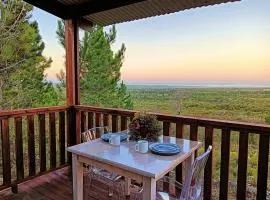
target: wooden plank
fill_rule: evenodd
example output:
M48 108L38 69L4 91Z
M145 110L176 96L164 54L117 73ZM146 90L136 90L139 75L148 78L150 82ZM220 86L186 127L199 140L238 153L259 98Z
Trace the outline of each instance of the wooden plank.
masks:
M211 200L212 198L212 171L213 171L212 167L213 163L212 164L213 160L212 156L213 152L210 153L210 154L204 170L204 199L207 200ZM206 127L205 128L205 152L211 144L212 147L213 143L213 127L209 126L208 126Z
M106 126L110 129L109 126L109 115L107 114L103 114L103 125Z
M248 133L245 131L241 131L243 132L240 132L239 142L238 161L238 167L237 186L237 199L246 199L246 190L247 174L247 170L248 152Z
M67 110L67 106L53 106L55 107L51 107L33 108L24 109L12 110L1 110L0 115L0 117L8 117L12 116L15 117L30 115L45 113L50 112L58 112Z
M46 170L46 138L45 121L45 114L39 114L39 146L40 162L40 172L45 172Z
M180 121L179 120L176 124L176 138L183 138L183 132L184 124ZM183 176L182 171L183 170L182 163L180 164L176 167L176 180L181 183L183 182L182 180Z
M79 110L74 111L76 112L75 118L76 126L76 144L80 144L82 142L81 139L81 132L82 134L81 129L81 115Z
M96 127L100 127L101 125L101 113L95 113L95 125Z
M165 136L169 136L170 134L170 122L166 121L164 121L163 124L163 135ZM163 190L168 192L169 190L169 186L170 188L169 183L165 182L163 186ZM168 173L165 175L169 177L170 175L170 173Z
M55 117L55 113L49 113L49 127L50 143L50 168L55 168L56 166L56 134Z
M65 142L66 139L65 134L65 112L59 112L59 141L60 145L59 146L60 150L59 148L60 154L60 164L62 165L66 163L65 158L66 160L65 155L66 155L65 150L65 145L66 147Z
M198 139L198 124L191 124L190 127L190 140L197 141Z
M93 128L94 124L93 126L93 113L92 112L88 112L88 129L89 129Z
M178 123L176 122L181 121L185 124L196 124L203 127L210 126L214 128L222 129L223 128L229 128L233 131L246 130L253 133L258 134L261 132L266 133L264 134L270 135L270 125L265 124L253 123L245 122L233 121L225 120L213 119L194 117L187 116L171 115L149 112L149 114L157 115L159 121L169 121L172 123ZM104 113L117 115L131 117L136 113L139 112L134 110L133 111L121 109L109 108L104 108L92 106L84 106L78 105L80 106L76 106L76 108L89 112L100 112Z
M27 125L28 135L28 148L29 166L29 176L34 176L36 173L35 153L35 145L34 122L34 117L33 115L29 115L28 117L27 115L27 121L28 127Z
M101 113L95 113L95 126L97 127L101 127ZM102 129L96 129L96 137L99 138L100 138L102 133L101 130Z
M221 148L221 157L220 176L220 193L219 198L223 200L224 199L228 200L228 182L229 170L230 152L230 129L224 129L226 128L222 129Z
M83 111L81 111L81 132L87 131L86 130L86 113Z
M114 132L118 131L118 116L116 115L112 115L112 132Z
M163 135L165 136L169 136L170 134L170 122L166 121L164 121L163 124Z
M266 199L267 193L267 188L268 170L269 152L269 135L260 134L259 145L259 149L258 164L257 187L257 200L259 200Z
M76 144L76 110L74 106L72 106L68 109L67 114L67 147L72 146ZM72 162L72 158L71 153L67 153L67 159L69 164L73 163Z
M126 130L127 128L127 117L123 116L121 116L121 130Z
M19 181L23 179L24 177L24 168L23 159L24 161L23 152L23 146L22 129L22 118L20 117L16 117L18 118L14 118L15 134L15 138L16 156L16 167L17 181Z
M2 156L3 174L3 185L9 185L11 182L11 171L10 154L10 147L9 130L9 120L7 119L2 119L1 122L1 131L2 149Z
M69 19L71 20L65 20L65 38L66 60L66 92L67 106L72 106L79 105L80 103L80 82L79 77L80 73L79 68L79 35L78 24L76 20Z

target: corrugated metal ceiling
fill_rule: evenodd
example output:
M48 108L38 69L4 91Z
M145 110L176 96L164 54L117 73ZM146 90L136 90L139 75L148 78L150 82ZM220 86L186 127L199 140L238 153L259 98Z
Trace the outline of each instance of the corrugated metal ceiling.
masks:
M84 16L83 18L92 22L92 23L104 26L119 23L136 20L149 17L163 15L176 12L181 11L188 9L206 6L224 3L236 1L240 0L146 0L148 1L143 1L125 6L113 9L92 14ZM57 0L66 5L70 6L75 5L79 5L86 2L90 2L93 0Z

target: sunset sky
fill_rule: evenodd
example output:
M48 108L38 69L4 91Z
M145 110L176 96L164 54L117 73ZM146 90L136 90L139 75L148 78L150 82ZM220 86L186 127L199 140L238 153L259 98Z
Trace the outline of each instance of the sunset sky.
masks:
M122 69L122 79L128 83L148 84L157 83L173 84L182 83L220 83L255 84L270 85L270 0L243 0L240 2L231 3L184 11L174 14L150 18L128 23L118 24L116 27L118 32L117 39L114 49L117 49L121 43L125 43L127 49L124 63ZM52 67L47 70L48 79L54 81L56 80L55 74L62 68L64 68L64 51L56 39L56 32L57 18L49 14L38 9L34 9L33 18L39 22L41 34L46 44L45 55L53 59Z

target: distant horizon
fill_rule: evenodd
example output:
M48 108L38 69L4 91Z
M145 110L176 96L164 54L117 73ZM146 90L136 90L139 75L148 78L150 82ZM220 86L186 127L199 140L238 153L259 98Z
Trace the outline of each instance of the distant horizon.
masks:
M157 81L137 80L120 80L120 82L122 81L128 86L141 86L160 87L158 86L165 87L192 87L197 88L195 87L202 88L200 87L217 88L231 88L229 87L238 88L270 88L270 81L263 81L259 82L249 81L202 81L161 81L155 80ZM47 80L50 82L55 83L59 83L59 81Z

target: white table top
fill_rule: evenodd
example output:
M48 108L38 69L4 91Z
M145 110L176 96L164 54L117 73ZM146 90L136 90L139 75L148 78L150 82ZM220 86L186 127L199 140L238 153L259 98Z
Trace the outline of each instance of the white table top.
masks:
M103 141L100 139L92 140L94 141L84 143L67 148L68 152L89 158L93 160L100 161L106 163L111 164L118 167L141 175L153 178L158 178L164 175L168 170L182 162L201 146L201 142L193 141L182 139L177 139L174 137L169 137L163 136L163 143L176 143L183 146L183 152L173 156L161 156L153 154L149 151L148 153L144 154L135 151L135 146L136 142L132 141L126 142L122 142L120 146L113 146L108 143Z

